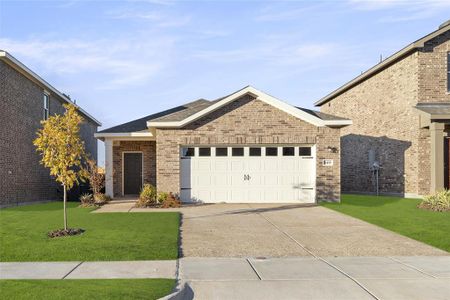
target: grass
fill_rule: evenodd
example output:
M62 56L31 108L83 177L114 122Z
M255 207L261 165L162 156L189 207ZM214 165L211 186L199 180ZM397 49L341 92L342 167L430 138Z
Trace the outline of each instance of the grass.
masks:
M172 290L175 284L175 280L169 279L98 279L90 280L0 280L0 288L2 299L31 299L36 300L40 299L44 300L51 299L157 299L169 294Z
M62 202L54 202L52 203L42 204L18 207L0 210L0 261L100 261L177 259L178 255L179 217L179 212L131 213L107 213L91 214L92 208L79 208L77 203L68 203L68 217L69 227L78 227L87 230L82 235L52 239L47 237L46 232L63 227L63 219Z
M450 212L436 212L419 209L417 205L422 201L418 199L408 199L396 197L357 195L342 195L342 203L322 203L323 206L365 221L414 239L444 250L450 252Z

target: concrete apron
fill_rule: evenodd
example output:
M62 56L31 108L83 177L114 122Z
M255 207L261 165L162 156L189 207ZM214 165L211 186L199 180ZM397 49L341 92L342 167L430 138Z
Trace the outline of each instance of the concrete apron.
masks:
M281 258L188 258L180 259L179 279L183 284L184 294L192 295L184 298L174 297L168 299L327 299L450 299L450 255L439 257L339 257L313 258L309 257Z

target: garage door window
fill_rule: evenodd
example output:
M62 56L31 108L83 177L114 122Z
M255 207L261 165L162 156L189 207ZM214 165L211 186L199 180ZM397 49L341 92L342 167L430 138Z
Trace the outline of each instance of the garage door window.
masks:
M228 149L226 148L216 148L216 156L223 157L229 156L228 155Z
M232 148L232 156L244 156L244 148Z
M182 148L182 157L191 157L195 156L195 148Z
M295 148L293 147L283 147L283 156L294 156Z
M209 148L199 148L199 156L202 157L206 157L211 156L211 148L207 147Z
M257 147L259 148L254 147L250 147L249 150L249 155L252 156L261 156L261 148Z
M311 147L299 147L299 156L311 156Z
M266 151L266 156L277 156L278 154L278 148L276 147L267 147L265 153Z

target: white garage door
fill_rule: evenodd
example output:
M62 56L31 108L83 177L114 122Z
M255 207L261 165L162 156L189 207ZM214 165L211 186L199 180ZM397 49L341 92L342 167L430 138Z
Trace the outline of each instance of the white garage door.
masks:
M292 146L279 146L213 147L204 146L194 147L181 147L181 198L183 202L192 202L217 203L221 202L248 203L315 203L315 146Z

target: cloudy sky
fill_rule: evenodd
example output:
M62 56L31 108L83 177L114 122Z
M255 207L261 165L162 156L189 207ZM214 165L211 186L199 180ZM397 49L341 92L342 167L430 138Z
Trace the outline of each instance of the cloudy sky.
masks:
M80 105L102 122L105 128L200 98L213 99L250 85L297 106L312 107L314 102L378 62L381 56L386 57L433 30L450 17L450 0L438 1L396 1L390 0L368 1L355 0L329 1L173 1L167 0L125 1L10 1L0 0L0 48L9 52L61 91L71 96ZM103 149L100 144L99 162L103 163Z

